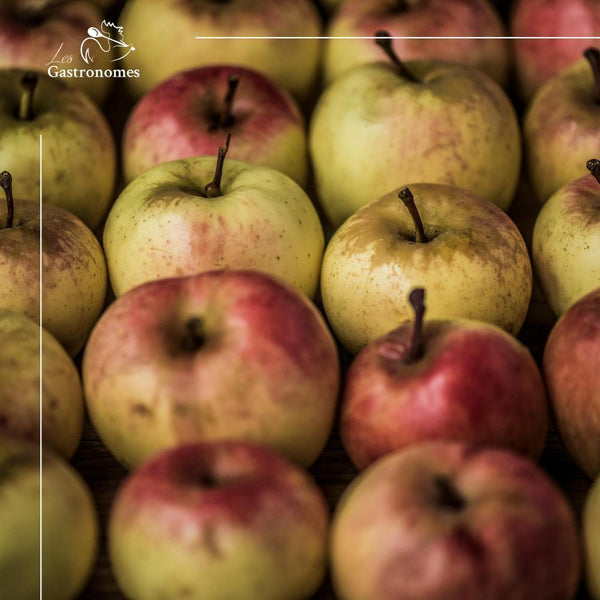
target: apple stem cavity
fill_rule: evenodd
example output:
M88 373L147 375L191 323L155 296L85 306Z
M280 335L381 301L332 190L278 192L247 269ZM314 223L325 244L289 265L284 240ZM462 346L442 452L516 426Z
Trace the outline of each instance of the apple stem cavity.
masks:
M584 51L584 56L588 61L592 70L594 78L594 87L593 98L596 104L600 104L600 50L591 46Z
M219 148L217 161L213 180L205 186L204 193L207 198L215 198L222 195L221 188L221 183L224 163L229 147L231 136L231 134L228 134L225 146L220 146Z
M7 208L7 212L6 223L5 228L9 229L13 227L14 213L14 202L12 188L12 177L10 173L6 171L0 172L0 185L4 191L6 198Z
M397 194L408 210L414 223L416 235L414 240L418 243L428 243L429 240L425 232L423 223L412 193L408 187L405 187Z
M392 63L398 70L401 76L413 83L421 83L421 81L412 74L394 51L392 41L391 35L388 31L380 30L375 33L375 42L386 54Z
M586 162L586 167L600 184L600 159L591 159Z
M237 74L233 74L228 77L228 86L226 94L224 98L217 126L219 128L225 128L231 126L234 120L233 118L232 111L233 102L240 78Z
M444 475L440 475L434 478L434 491L436 504L443 509L453 512L458 512L465 508L467 503L465 499L460 493L450 479Z
M203 347L206 341L204 322L203 319L196 317L191 317L185 324L185 329L183 337L181 341L181 347L184 352L189 353L195 353Z
M424 315L426 310L425 301L425 290L422 288L414 288L409 295L409 301L415 313L415 317L408 352L403 362L407 364L413 363L421 359L423 355L423 349L422 334Z
M21 79L22 93L20 101L18 117L23 121L30 121L34 119L33 106L34 96L38 81L38 76L32 72L26 72Z

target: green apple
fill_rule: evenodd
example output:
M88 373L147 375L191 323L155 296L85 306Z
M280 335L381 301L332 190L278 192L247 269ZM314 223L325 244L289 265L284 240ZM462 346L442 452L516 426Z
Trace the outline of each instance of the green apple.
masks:
M313 89L318 71L320 44L318 39L277 40L267 39L277 36L292 36L313 37L321 34L321 21L316 7L308 0L249 1L241 0L128 0L121 15L120 22L137 49L123 60L126 68L140 68L141 77L127 80L134 94L139 96L177 72L202 66L228 64L253 68L272 78L299 99L306 99ZM255 36L260 39L235 39L243 36ZM197 35L213 39L195 39ZM223 36L234 39L214 39Z
M600 600L600 475L593 485L586 499L583 515L583 529L584 545L586 557L586 566L588 590L593 600Z
M84 416L82 389L78 372L70 357L52 335L26 316L6 310L0 309L0 393L0 427L11 431L33 442L39 442L40 426L40 415L44 443L65 458L70 458L75 451L81 438ZM41 380L42 386L40 399L40 360L42 365Z
M316 293L324 244L324 235L317 213L308 196L294 181L278 171L237 161L224 161L226 149L221 147L217 161L212 157L198 157L161 164L146 171L128 185L118 198L109 214L104 231L104 244L112 287L117 296L144 282L165 277L185 275L216 269L256 269L280 277L309 296Z
M309 144L314 168L317 192L325 213L336 227L358 208L400 186L418 182L451 184L471 191L505 209L510 206L519 175L521 157L519 128L514 108L505 93L491 78L474 68L429 61L402 62L394 55L388 35L381 31L377 42L390 54L391 62L360 65L334 81L322 95L316 107L310 126Z
M40 262L42 263L42 285L43 317L42 324L64 347L73 357L82 348L92 327L103 308L107 285L107 274L105 260L99 243L95 236L77 217L59 207L43 204L41 212L39 203L28 201L13 201L10 174L5 171L0 174L0 185L4 190L7 197L7 212L0 211L0 307L22 313L39 322L40 316ZM42 240L42 256L40 260L40 236Z
M15 196L30 200L38 200L40 193L40 136L43 136L43 202L67 209L81 219L92 229L98 226L105 215L112 200L116 174L116 149L110 128L103 114L84 93L58 80L44 75L15 69L0 71L0 166L12 173L15 181Z
M438 184L415 184L386 195L356 212L334 234L325 251L321 276L321 293L326 314L336 336L350 352L355 353L372 340L396 328L400 323L411 318L412 313L405 299L413 288L422 287L431 290L428 311L430 319L468 318L490 322L514 334L518 332L525 318L532 290L532 271L525 243L516 226L504 212L493 204L459 188Z
M553 77L536 93L525 115L523 133L524 137L527 173L537 200L543 204L558 189L585 174L586 160L598 154L600 147L600 53L598 49L591 48L585 51L585 58Z
M535 222L532 241L532 253L536 273L548 301L556 315L561 315L580 298L590 291L600 286L600 160L591 159L587 163L592 174L575 180L554 193L542 208Z
M72 600L78 596L90 575L98 548L98 520L90 491L75 470L47 449L43 450L40 462L40 447L0 433L0 597L7 600L30 600L40 597L40 549L43 568L41 592L44 600Z

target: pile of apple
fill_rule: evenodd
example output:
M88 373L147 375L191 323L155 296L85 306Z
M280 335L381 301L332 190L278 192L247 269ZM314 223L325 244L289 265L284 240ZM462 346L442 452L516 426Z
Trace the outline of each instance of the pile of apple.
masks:
M91 492L69 461L80 443L86 411L103 444L130 471L113 502L106 532L112 570L124 596L133 600L309 600L321 586L328 568L338 600L572 600L585 578L591 599L600 600L600 51L584 39L531 40L531 36L600 36L600 0L521 0L499 7L511 22L508 28L490 0L323 0L320 6L308 0L7 0L0 8L0 182L7 210L0 209L0 599L72 600L83 591L99 550L100 526ZM105 15L135 48L121 62L142 75L123 81L110 96L111 79L49 77L49 60L74 70L85 66L78 48L89 26L100 26ZM593 482L580 524L563 492L538 465L551 417L570 456ZM359 472L330 517L325 497L308 472L335 430ZM546 342L541 369L517 336L530 308L535 275L557 320ZM530 232L507 216L520 181L537 201L535 224ZM96 57L102 69L121 61L115 48ZM106 116L129 110L123 131Z

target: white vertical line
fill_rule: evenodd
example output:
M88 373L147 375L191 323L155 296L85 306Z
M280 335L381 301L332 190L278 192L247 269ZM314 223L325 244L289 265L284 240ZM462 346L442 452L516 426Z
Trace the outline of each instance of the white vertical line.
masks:
M42 528L42 505L43 501L42 484L42 455L43 451L42 438L43 429L42 410L43 368L42 341L43 305L42 282L42 273L43 261L42 259L43 239L42 189L43 189L42 175L43 171L42 164L42 155L43 141L41 133L40 135L39 164L40 164L39 171L40 193L39 198L39 218L40 222L39 245L39 316L40 329L39 338L39 363L40 369L39 398L39 427L40 462L39 466L40 476L40 511L39 515L40 527L39 533L40 547L40 560L39 564L40 580L40 586L39 593L42 600L43 581Z

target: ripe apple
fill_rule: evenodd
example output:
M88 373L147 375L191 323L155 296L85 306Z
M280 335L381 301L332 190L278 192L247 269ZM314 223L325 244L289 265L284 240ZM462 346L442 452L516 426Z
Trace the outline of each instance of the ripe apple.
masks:
M327 35L340 38L351 36L360 37L364 39L328 39L325 46L324 69L325 80L330 81L353 66L379 60L380 52L367 37L383 29L400 38L395 40L395 49L404 61L420 59L438 59L471 66L481 69L501 84L506 84L508 79L509 49L507 40L497 38L506 34L502 21L489 0L369 0L348 0L335 14L329 23ZM462 36L470 39L439 40L433 39L409 39L409 37ZM488 37L495 39L472 39Z
M107 309L96 326L86 347L83 364L84 391L89 413L96 429L111 452L126 466L136 466L163 448L189 442L220 439L238 439L265 444L302 465L310 465L323 449L332 426L339 383L339 369L335 343L319 312L303 295L287 285L261 273L219 270L188 277L164 279L142 285L122 296Z
M118 198L108 216L104 231L104 244L112 286L117 296L144 282L160 278L193 274L214 269L257 269L282 278L309 296L313 296L316 291L324 245L324 234L316 211L309 197L294 181L276 170L238 161L224 161L229 143L229 137L226 147L220 147L218 161L211 157L198 157L161 164L146 171L128 185Z
M313 90L318 69L320 46L318 39L276 40L267 38L283 36L318 36L321 32L321 21L316 7L308 0L259 0L251 2L247 0L207 0L198 1L164 0L128 0L121 15L120 24L136 44L136 51L123 60L126 68L140 68L141 77L127 80L134 94L140 96L176 72L207 65L228 64L253 68L267 75L300 99L305 99ZM245 36L255 36L260 39L234 39ZM206 39L195 39L198 35ZM229 39L215 39L223 36Z
M30 319L20 314L0 308L0 417L0 428L7 429L32 442L39 442L40 426L40 404L43 439L45 444L67 459L74 454L82 435L84 413L81 383L77 369L68 355L54 337ZM42 386L40 398L40 359L42 363L41 380Z
M129 119L124 133L123 156L125 179L130 181L149 168L157 164L182 158L205 155L215 155L226 133L231 132L235 140L230 156L234 159L274 168L289 176L303 187L307 182L308 166L304 118L292 98L267 77L255 71L226 65L200 68L175 75L149 92L135 108Z
M514 51L516 71L520 94L525 100L529 100L539 88L556 74L580 59L582 53L590 43L590 40L572 38L600 36L600 2L596 0L518 0L512 9L511 32L513 36L531 39L516 39L512 41Z
M589 158L597 155L600 147L600 50L590 47L585 54L587 60L582 60L555 76L537 92L524 118L524 136L527 170L533 190L539 202L543 204L558 189L585 174L585 164Z
M19 68L46 72L54 64L64 69L87 69L91 67L83 61L80 48L90 26L101 27L102 16L97 8L87 1L55 2L47 2L38 3L25 0L14 2L3 2L0 11L0 68ZM74 77L65 81L85 92L93 100L99 104L107 97L112 79L103 77ZM110 52L96 52L94 56L93 68L104 70L112 66ZM2 81L0 88L5 92L6 82Z
M415 184L388 194L355 213L334 234L325 251L321 275L321 293L326 314L337 338L350 352L355 353L370 341L390 331L412 316L404 299L414 287L422 287L431 290L429 313L432 319L466 318L490 322L516 335L525 319L532 288L532 271L525 243L517 228L505 213L493 204L459 188L437 184Z
M592 478L600 474L600 374L600 286L574 304L557 322L551 332L544 351L543 368L554 417L566 448L577 464Z
M348 600L570 600L575 597L581 569L581 555L575 518L566 498L545 473L529 460L502 449L477 447L461 443L430 442L416 445L383 458L361 474L345 492L336 510L332 526L331 557L334 585L339 597Z
M501 88L477 69L431 61L399 62L384 31L379 33L378 42L390 56L390 63L374 63L357 67L334 81L319 99L311 121L309 143L315 174L316 189L323 208L333 225L338 226L357 209L400 186L416 182L444 183L467 189L507 209L512 200L520 170L520 137L517 119L513 106Z
M128 598L153 598L219 600L297 600L310 598L324 578L325 570L328 521L328 511L322 494L309 476L283 459L261 447L237 442L215 442L188 445L165 451L144 465L130 477L119 491L110 515L108 536L111 561L118 584Z
M586 559L586 569L588 588L592 600L600 600L600 477L598 477L591 489L586 499L583 516L583 531Z
M47 449L43 450L41 464L39 446L0 433L0 563L0 597L9 600L30 600L40 597L40 549L42 562L42 595L45 600L71 600L79 596L91 572L98 548L98 522L91 494L84 482L75 470ZM40 495L43 499L40 507Z
M415 314L414 324L407 323L368 344L352 363L347 375L341 410L340 432L345 449L358 468L363 468L382 456L410 445L431 440L459 441L505 447L538 459L543 449L548 422L548 412L544 384L535 362L527 348L506 332L492 325L477 321L463 320L429 320L423 323L425 309L423 288L416 288L408 295Z
M559 189L545 204L538 215L535 224L532 241L532 254L537 276L542 286L547 300L556 314L561 315L576 301L590 291L600 286L600 159L591 159L587 163L592 174L578 179Z
M110 127L102 113L84 93L58 80L54 80L46 75L13 69L0 71L0 165L12 173L15 180L15 196L30 200L38 200L40 193L40 136L43 136L43 202L67 209L80 218L91 228L97 227L106 214L111 201L116 177L116 151Z
M104 305L107 283L106 265L101 247L93 233L75 216L59 207L43 204L41 210L39 203L23 200L13 200L10 174L5 171L0 174L0 184L7 198L7 212L0 211L0 308L11 310L21 313L39 322L40 314L40 261L42 264L42 278L43 325L64 347L73 356L79 352ZM42 260L40 260L40 235L42 239Z

